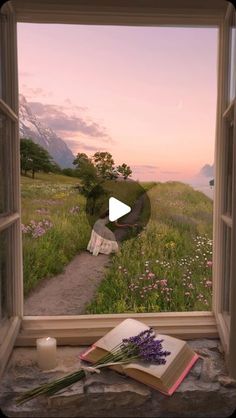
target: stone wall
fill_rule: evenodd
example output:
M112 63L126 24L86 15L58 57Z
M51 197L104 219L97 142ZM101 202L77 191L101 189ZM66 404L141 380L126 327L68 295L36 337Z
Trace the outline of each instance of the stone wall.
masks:
M189 343L201 357L173 395L169 397L129 378L110 370L103 370L99 375L91 374L84 380L75 384L62 393L50 398L39 398L17 407L14 400L19 394L30 388L76 370L80 363L78 355L86 348L64 347L58 347L58 371L43 373L38 369L36 361L36 350L32 348L16 348L13 353L1 384L0 404L4 415L11 417L126 417L148 417L197 418L226 417L230 416L236 407L236 382L228 378L220 345L218 340L191 340Z

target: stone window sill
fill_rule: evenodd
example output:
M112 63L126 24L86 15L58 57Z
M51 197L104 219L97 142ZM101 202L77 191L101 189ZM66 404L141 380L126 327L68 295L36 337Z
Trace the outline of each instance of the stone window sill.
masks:
M1 383L0 402L2 412L8 417L110 417L170 417L174 418L201 417L229 417L236 407L236 382L228 378L219 341L210 339L197 339L188 342L201 357L173 395L169 397L129 378L110 370L104 370L99 374L92 374L82 381L75 384L62 393L50 398L41 397L19 406L14 405L16 396L28 389L45 382L76 370L80 364L79 353L85 350L85 347L58 347L58 370L51 372L41 372L37 366L36 359L36 350L32 348L15 348Z

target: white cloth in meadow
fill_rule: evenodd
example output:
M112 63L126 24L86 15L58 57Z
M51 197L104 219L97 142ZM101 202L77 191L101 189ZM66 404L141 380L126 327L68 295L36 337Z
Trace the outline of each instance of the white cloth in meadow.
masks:
M105 217L107 218L99 219L95 222L91 235L90 240L88 244L87 249L89 251L94 255L96 256L100 253L105 254L109 254L115 252L117 252L119 248L114 234L106 225L109 221L109 217Z

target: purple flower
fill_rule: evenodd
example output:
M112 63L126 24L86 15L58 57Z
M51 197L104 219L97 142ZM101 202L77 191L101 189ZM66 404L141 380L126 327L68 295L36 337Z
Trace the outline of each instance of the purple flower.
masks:
M45 220L39 221L37 224L36 222L32 220L27 226L23 224L22 224L21 228L23 233L28 234L30 234L33 238L37 238L40 237L46 233L48 229L52 228L53 225L51 221L47 219L43 219Z
M163 349L162 344L163 340L156 339L154 329L150 328L146 330L135 336L128 338L122 340L123 347L130 349L131 353L141 360L148 362L153 362L159 364L165 364L166 362L165 357L171 353Z

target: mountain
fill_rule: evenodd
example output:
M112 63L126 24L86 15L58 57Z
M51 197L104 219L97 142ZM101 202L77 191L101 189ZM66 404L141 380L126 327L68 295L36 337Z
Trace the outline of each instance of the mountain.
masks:
M199 175L206 176L204 177L210 178L214 177L214 165L206 164L201 168Z
M184 182L192 186L193 188L202 192L212 199L213 199L213 189L208 182L214 178L214 163L213 165L207 164L205 164L196 175L195 175L190 178L184 180Z
M73 161L75 157L72 152L68 147L66 143L49 127L39 121L36 114L32 112L30 105L22 94L20 94L19 99L19 125L20 137L29 138L47 150L57 164L62 168L73 167Z
M210 165L211 164L205 164L200 170L199 172L190 178L186 179L185 182L193 186L200 185L207 186L205 185L209 186L209 181L214 178L214 164Z

